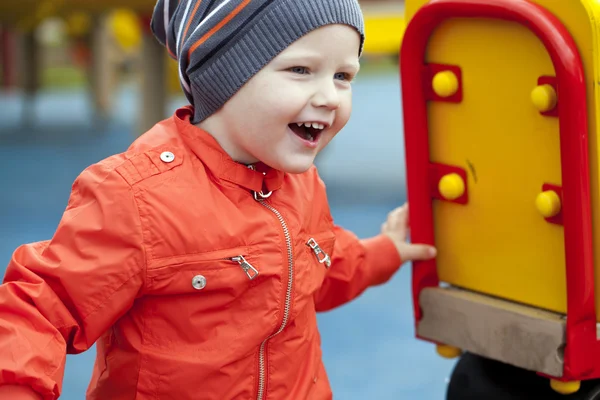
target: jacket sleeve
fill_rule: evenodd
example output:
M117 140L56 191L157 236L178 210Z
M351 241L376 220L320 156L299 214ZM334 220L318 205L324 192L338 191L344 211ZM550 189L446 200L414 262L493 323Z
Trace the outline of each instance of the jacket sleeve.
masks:
M143 287L145 266L141 224L131 187L108 163L103 162L86 169L75 181L67 207L51 240L23 245L16 249L8 265L3 283L0 288L0 397L14 400L35 399L57 399L61 391L66 357L66 353L79 353L89 349L98 338L129 309Z
M398 269L402 262L394 244L388 237L382 234L368 239L358 239L354 233L335 225L336 240L331 260L331 264L321 288L317 293L315 303L317 311L327 311L344 304L354 299L364 292L368 287L386 283Z
M320 289L315 296L316 311L326 311L344 304L354 299L364 292L368 287L386 283L402 264L400 256L393 242L386 236L382 234L366 239L360 239L352 232L334 224L335 242L333 251L331 255L331 265ZM326 186L318 175L317 168L313 168L317 195L323 199L324 204L327 204ZM327 208L327 218L333 221L328 206Z

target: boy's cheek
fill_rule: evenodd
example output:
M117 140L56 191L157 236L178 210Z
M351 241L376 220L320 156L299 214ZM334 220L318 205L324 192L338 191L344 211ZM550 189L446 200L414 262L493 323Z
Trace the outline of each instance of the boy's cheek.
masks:
M351 108L351 103L348 103L339 108L336 117L335 126L339 132L348 122L350 118L352 109Z

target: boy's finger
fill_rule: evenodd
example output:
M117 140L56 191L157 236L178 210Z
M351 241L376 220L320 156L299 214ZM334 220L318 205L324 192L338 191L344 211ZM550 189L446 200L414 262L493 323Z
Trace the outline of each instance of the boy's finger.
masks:
M404 204L395 208L388 213L388 216L395 215L396 215L403 212L407 210L407 203L404 203Z
M389 220L393 219L398 215L401 210L400 208L396 208L392 210L387 214L387 219Z
M403 257L405 261L412 260L427 260L435 257L437 254L435 247L429 245L419 244L410 244L403 250Z
M395 209L391 214L389 218L390 221L395 225L402 223L404 224L407 219L408 215L404 208L400 207L402 208Z

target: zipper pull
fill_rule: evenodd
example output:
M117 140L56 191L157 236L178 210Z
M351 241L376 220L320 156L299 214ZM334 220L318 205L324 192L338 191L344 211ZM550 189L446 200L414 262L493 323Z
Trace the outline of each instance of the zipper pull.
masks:
M251 265L241 254L240 256L232 257L231 260L238 263L250 280L253 280L256 276L260 275L259 274L258 270Z
M328 254L323 251L318 244L314 238L312 238L308 240L306 244L312 249L319 262L320 263L325 264L328 269L331 265L331 260Z

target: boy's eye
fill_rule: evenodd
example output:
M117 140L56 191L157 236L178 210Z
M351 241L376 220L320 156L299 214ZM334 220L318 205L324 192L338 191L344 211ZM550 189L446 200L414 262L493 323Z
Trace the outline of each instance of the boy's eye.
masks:
M342 72L341 72L334 74L334 79L339 80L347 81L351 81L352 80L352 76L350 74Z
M296 66L291 68L290 67L289 71L296 74L307 74L308 72L308 67Z

